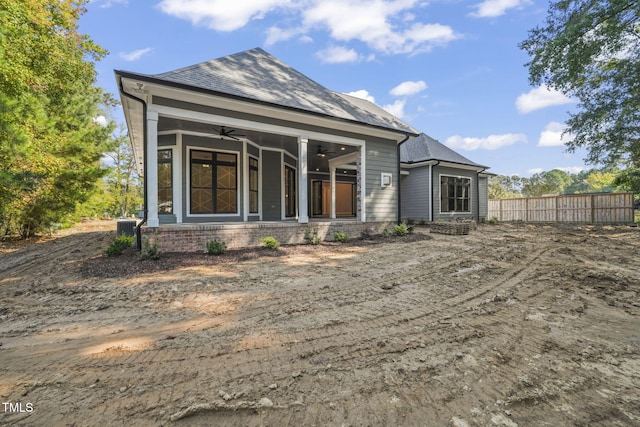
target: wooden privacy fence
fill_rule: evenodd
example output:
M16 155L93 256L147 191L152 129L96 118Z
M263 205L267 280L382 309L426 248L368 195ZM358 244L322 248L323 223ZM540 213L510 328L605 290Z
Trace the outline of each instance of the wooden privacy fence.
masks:
M488 218L495 218L500 221L549 222L594 223L634 223L633 198L633 193L607 193L605 194L588 194L568 195L489 200Z

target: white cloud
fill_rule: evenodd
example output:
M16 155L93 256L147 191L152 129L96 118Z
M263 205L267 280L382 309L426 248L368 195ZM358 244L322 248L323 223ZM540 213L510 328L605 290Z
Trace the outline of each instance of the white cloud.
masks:
M254 19L262 19L265 15L278 11L287 12L287 22L300 22L290 29L275 25L267 31L266 45L271 45L314 30L327 31L332 40L343 43L351 41L359 41L365 43L371 50L391 54L412 54L429 51L438 46L442 46L461 37L451 27L437 23L427 23L415 22L415 9L423 7L425 3L418 0L316 0L245 0L233 2L226 0L162 0L157 6L166 14L191 21L195 25L203 25L218 31L232 31L242 28ZM290 19L292 14L297 19Z
M162 0L157 6L166 14L191 21L195 25L202 25L218 31L233 31L244 27L250 20L261 19L268 13L280 7L293 7L292 2L288 0L244 0L231 2L227 0Z
M531 175L532 175L544 172L546 170L542 168L533 168L528 170L527 169L527 173Z
M571 174L576 174L585 170L586 170L586 168L581 166L569 166L565 167L557 167L553 169L558 169Z
M128 4L128 0L94 0L89 3L95 4L100 8L109 8L117 4L121 4L126 5Z
M404 119L403 118L405 114L404 109L406 103L406 99L396 100L393 104L390 104L382 106L382 108L391 114L400 119Z
M401 83L392 89L391 88L390 94L396 96L410 96L418 93L426 89L428 87L424 81L406 81Z
M576 137L570 134L563 135L567 127L565 124L557 122L551 122L546 125L545 129L541 132L539 140L537 145L540 147L557 147L564 146L566 142L570 141Z
M324 28L329 31L331 37L336 40L345 41L357 40L365 43L374 50L386 53L411 53L417 51L430 51L434 46L444 45L460 37L450 27L436 23L432 24L414 23L408 28L404 28L408 23L402 19L407 16L404 12L416 6L417 0L398 0L394 1L374 0L357 0L346 2L342 0L314 0L313 4L307 9L303 11L304 27Z
M143 48L145 49L141 49L130 52L121 52L119 55L121 58L129 62L138 60L139 59L144 55L148 53L153 49L149 48Z
M105 127L109 124L109 120L103 115L99 115L93 119L94 123L95 123L103 127Z
M526 135L509 133L510 134L494 135L490 135L484 138L462 137L457 135L447 138L444 144L451 148L456 149L460 149L468 151L479 149L493 150L520 142L527 143L527 139Z
M340 46L332 46L317 52L316 55L320 58L322 62L329 63L336 63L357 62L360 58L358 54L354 49L350 49Z
M275 26L271 27L267 30L267 37L265 41L265 46L270 46L274 44L282 41L286 41L292 38L301 33L301 30L296 28L288 29L282 29Z
M369 101L375 104L375 99L368 91L363 89L364 90L360 90L352 92L347 93L347 95L349 95Z
M551 89L544 85L543 85L528 91L530 92L520 95L516 100L516 107L519 112L523 114L548 107L562 105L574 102L574 100L568 97L559 91Z
M497 17L505 14L507 10L527 4L531 1L528 0L484 0L483 2L475 5L476 11L469 14L471 16L480 18Z

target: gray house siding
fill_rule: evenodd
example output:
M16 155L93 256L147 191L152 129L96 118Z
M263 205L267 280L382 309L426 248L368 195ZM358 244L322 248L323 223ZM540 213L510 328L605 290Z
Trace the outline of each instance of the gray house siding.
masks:
M397 220L397 193L399 190L399 185L397 171L397 149L395 144L390 144L389 141L371 139L366 141L366 184L365 188L366 218L366 222L381 221L393 221ZM390 173L392 176L392 185L388 187L381 187L381 173Z
M394 140L370 137L356 133L276 119L258 116L248 113L235 112L209 106L154 96L152 100L154 104L224 116L314 132L331 134L366 141L365 166L366 166L363 196L366 204L366 221L395 221L397 217L397 196L399 189L397 170L397 146ZM281 163L280 153L263 149L261 162L262 166L262 220L282 220L281 181L282 172L279 168ZM241 196L239 216L232 217L190 218L186 216L187 205L183 208L183 222L236 221L243 221L242 206L243 200ZM241 150L241 145L234 141L221 140L215 137L215 146L223 149L221 144L226 143L235 150ZM393 184L389 187L381 187L381 173L391 173ZM184 167L183 176L183 197L186 203L187 192L186 183L188 167ZM284 155L288 162L298 167L293 156L297 156L297 145L295 151ZM183 138L183 147L194 144L187 141L187 133ZM308 151L314 149L316 141L310 139ZM187 166L186 152L183 148L183 164ZM163 117L161 115L158 129L163 130ZM205 131L206 125L202 125L202 129L196 128L193 131ZM184 126L194 126L193 123L184 122ZM191 136L195 138L212 141L211 139ZM247 148L251 155L254 148ZM240 173L239 180L241 186L242 173ZM244 161L244 156L241 156L240 162ZM248 217L255 220L255 216Z
M479 177L479 195L478 197L480 209L479 213L480 218L478 219L483 220L488 217L488 177Z
M281 152L267 151L262 152L262 206L263 220L270 221L282 219L282 215L281 176L282 172L281 167Z
M433 202L434 206L433 219L435 221L439 219L444 220L449 220L455 218L471 218L476 217L478 200L476 187L477 173L473 171L439 166L433 166ZM449 176L471 178L470 197L470 212L441 212L441 191L440 187L441 181L441 176Z
M410 219L418 221L428 221L430 217L430 209L429 184L430 180L429 173L430 170L428 166L408 170L410 175L401 175L401 215L403 219Z

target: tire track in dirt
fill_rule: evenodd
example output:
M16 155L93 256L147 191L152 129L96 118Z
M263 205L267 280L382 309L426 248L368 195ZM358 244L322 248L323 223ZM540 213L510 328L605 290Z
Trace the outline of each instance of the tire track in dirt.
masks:
M408 351L408 346L402 343L380 347L362 344L371 341L384 330L410 321L420 326L437 320L448 319L467 312L467 308L461 308L455 304L472 302L497 289L508 288L510 283L517 282L519 278L526 276L528 269L513 268L504 281L469 291L458 297L439 302L446 307L438 307L438 303L433 303L429 307L411 311L407 314L384 314L354 325L330 325L324 328L308 331L304 334L290 334L279 344L292 347L286 357L277 355L268 346L237 351L229 350L207 355L199 355L200 359L217 359L232 355L235 363L223 371L231 374L226 381L242 379L248 380L254 375L267 376L281 382L290 375L291 367L304 371L315 368L313 363L303 363L297 360L303 352L295 350L297 346L305 348L312 347L314 353L323 355L333 352L322 364L342 364L360 360L360 365L370 365L369 359L378 359ZM97 371L106 370L114 362L128 372L136 365L150 366L157 364L165 365L167 379L157 378L163 383L171 384L184 360L190 360L190 350L186 348L179 352L167 350L144 350L136 355L133 360L108 360L106 364L101 360L93 366ZM255 360L269 360L271 366L279 367L268 372ZM419 339L422 334L417 332L413 334L404 334L401 339ZM145 353L149 353L150 358L144 357ZM344 342L353 344L344 346ZM427 389L420 392L426 393ZM540 255L536 254L532 259Z

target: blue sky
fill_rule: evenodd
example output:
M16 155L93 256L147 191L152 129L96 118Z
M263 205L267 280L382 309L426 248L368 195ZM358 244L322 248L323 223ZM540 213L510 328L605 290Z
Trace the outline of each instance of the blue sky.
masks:
M548 2L528 0L431 0L234 0L93 0L87 7L88 11L80 20L80 32L88 35L98 44L109 51L109 55L97 64L98 84L113 95L117 93L113 69L156 74L232 54L256 47L260 47L329 89L368 98L411 125L498 174L528 176L539 171L557 168L573 173L590 168L583 163L585 152L567 153L561 137L569 111L576 108L576 101L542 87L529 86L526 54L517 47L526 38L528 30L544 23ZM123 124L121 110L116 110L113 117Z

